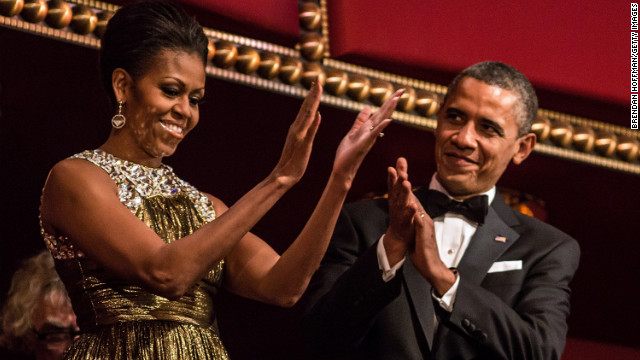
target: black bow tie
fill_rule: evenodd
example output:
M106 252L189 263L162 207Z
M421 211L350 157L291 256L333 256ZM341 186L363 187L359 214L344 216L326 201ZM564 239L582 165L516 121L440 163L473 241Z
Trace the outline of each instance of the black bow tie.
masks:
M461 201L452 200L447 195L435 190L428 190L428 198L425 209L431 218L435 218L443 215L448 212L460 214L468 219L476 222L480 225L484 224L484 219L488 212L488 196L486 195L475 196Z

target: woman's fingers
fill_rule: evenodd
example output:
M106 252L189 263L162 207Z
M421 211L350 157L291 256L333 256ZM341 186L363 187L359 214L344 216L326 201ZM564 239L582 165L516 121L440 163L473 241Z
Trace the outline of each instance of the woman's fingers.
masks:
M322 88L320 84L316 81L312 86L304 100L301 106L297 116L292 126L293 127L300 126L303 130L309 127L317 117L317 112L320 102L322 94Z
M383 134L383 130L391 123L391 119L385 119L376 125L372 125L373 129L372 130L370 126L370 131L374 136L375 137L383 137L379 134Z
M306 139L307 137L307 142L311 142L312 143L316 134L318 129L321 122L321 115L319 111L317 111L313 121L310 125L309 130L308 128Z
M400 97L404 90L402 89L397 91L388 99L384 103L377 112L373 113L372 109L368 106L365 106L359 113L351 130L357 131L364 125L368 126L370 131L376 130L375 132L376 136L388 125L389 119L398 102ZM382 126L378 126L382 124Z
M276 176L280 177L287 183L293 184L298 181L305 172L311 151L314 138L317 132L321 119L319 112L317 111L322 93L322 89L320 85L315 83L310 90L301 107L294 122L290 126L281 155L280 159L274 170Z
M390 118L400 98L404 92L404 89L400 89L391 96L385 102L371 118L372 122L374 126L385 119Z
M382 137L382 131L391 121L390 117L397 104L401 95L404 90L399 90L389 98L377 112L373 113L370 107L366 106L362 109L356 118L352 127L351 133L359 132L361 134L368 130L375 137Z
M372 109L368 106L364 106L364 107L359 113L356 119L356 123L358 124L362 124L369 120L371 116L372 112Z

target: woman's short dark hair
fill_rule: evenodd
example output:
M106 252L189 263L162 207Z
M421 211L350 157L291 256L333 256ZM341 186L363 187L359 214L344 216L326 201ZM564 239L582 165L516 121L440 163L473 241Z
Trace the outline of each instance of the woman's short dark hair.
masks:
M165 50L177 50L200 55L204 66L207 60L208 40L198 22L181 8L173 4L163 1L143 1L123 6L118 10L108 23L106 31L101 41L100 60L100 68L103 85L110 98L115 101L115 96L112 86L112 73L117 68L124 68L134 79L141 77L153 62L158 54Z

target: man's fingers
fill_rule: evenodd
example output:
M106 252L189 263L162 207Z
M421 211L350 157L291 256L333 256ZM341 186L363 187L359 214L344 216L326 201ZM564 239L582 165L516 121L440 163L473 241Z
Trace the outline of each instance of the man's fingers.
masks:
M416 194L411 193L410 197L413 204L414 203L416 206L416 211L424 213L426 213L425 210L422 205L418 199L415 195Z
M399 157L396 162L396 169L399 177L403 179L404 180L408 179L408 165L407 160L403 157Z
M395 168L392 167L388 167L387 170L388 170L387 183L388 187L388 191L389 193L393 192L394 185L396 184L397 178L397 174Z
M424 227L425 223L425 217L429 215L419 212L416 212L413 217L413 223L416 228L416 231L419 231Z

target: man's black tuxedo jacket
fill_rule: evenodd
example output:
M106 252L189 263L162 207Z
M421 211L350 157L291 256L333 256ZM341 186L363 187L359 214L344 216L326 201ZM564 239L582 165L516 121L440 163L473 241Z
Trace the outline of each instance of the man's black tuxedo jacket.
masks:
M560 231L536 219L514 211L496 194L484 224L478 227L458 267L460 281L452 313L447 313L432 301L431 286L418 272L408 258L392 280L386 283L382 279L377 260L376 245L388 225L388 208L386 199L369 200L344 205L328 251L308 290L308 308L306 314L307 335L316 354L321 353L367 359L559 359L566 339L570 292L569 284L578 266L580 250L576 241ZM487 273L494 262L522 260L522 270ZM423 204L428 201L426 187L415 193ZM438 316L439 326L434 333L434 310ZM505 237L507 241L497 241L495 237Z

